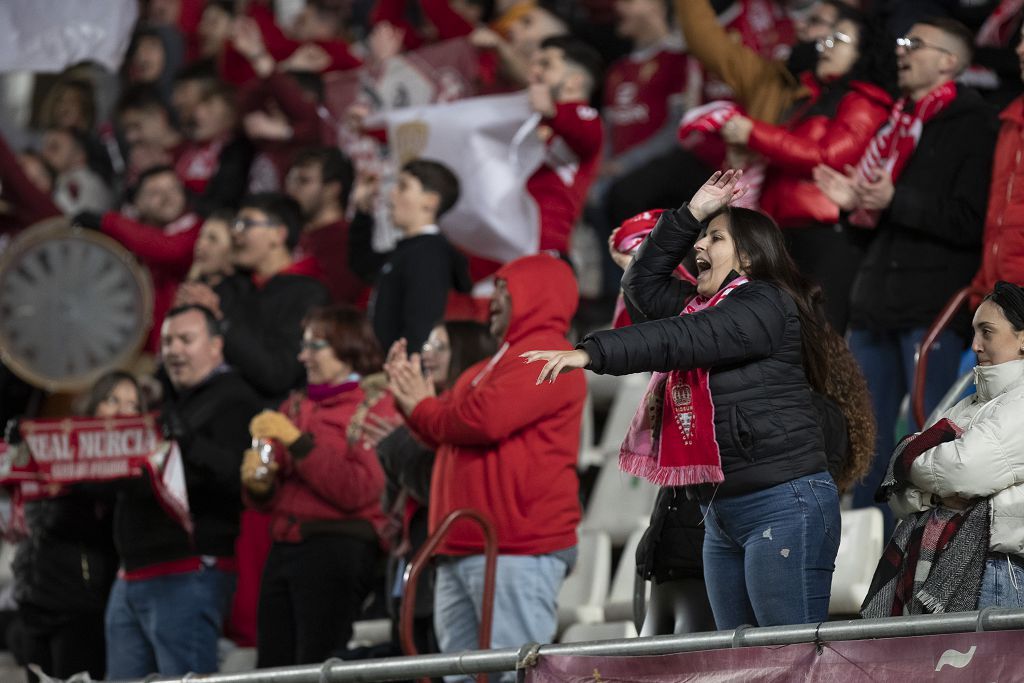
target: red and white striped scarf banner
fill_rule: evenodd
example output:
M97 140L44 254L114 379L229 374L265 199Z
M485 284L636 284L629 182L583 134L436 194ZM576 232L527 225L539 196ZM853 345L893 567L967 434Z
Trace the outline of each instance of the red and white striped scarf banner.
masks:
M2 530L6 536L26 533L21 506L27 501L60 495L66 486L86 482L101 482L141 477L146 472L157 499L165 510L191 534L192 528L182 457L177 443L163 439L155 414L135 417L23 420L19 426L24 441L14 446L0 441L0 485L11 491L12 511Z

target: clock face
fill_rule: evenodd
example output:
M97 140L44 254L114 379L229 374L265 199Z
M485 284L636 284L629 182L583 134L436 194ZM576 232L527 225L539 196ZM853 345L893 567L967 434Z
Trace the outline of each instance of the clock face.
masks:
M69 227L65 218L42 222L22 233L0 256L0 359L25 380L50 391L76 391L86 388L102 374L130 363L138 352L152 321L152 290L148 274L123 247L100 233Z

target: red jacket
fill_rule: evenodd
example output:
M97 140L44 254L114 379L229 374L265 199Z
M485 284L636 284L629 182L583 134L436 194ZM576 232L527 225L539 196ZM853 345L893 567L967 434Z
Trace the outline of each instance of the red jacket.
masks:
M194 246L203 221L196 215L189 212L164 228L144 224L116 212L107 212L102 216L101 227L103 232L117 241L134 254L148 267L153 280L154 299L153 312L153 324L145 349L156 354L160 347L160 330L164 317L171 307L178 287L186 276L192 263Z
M311 531L310 523L366 521L378 533L385 521L381 505L385 477L374 450L365 446L361 440L348 438L350 424L364 402L371 403L370 412L383 416L395 416L396 412L393 402L387 394L379 393L368 401L367 394L358 383L352 382L346 391L317 403L305 396L288 400L281 408L304 434L312 434L313 448L302 457L286 452L279 471L277 483L269 499L258 505L271 514L271 534L274 541L294 543L302 541Z
M540 213L540 250L554 250L568 254L570 233L580 215L590 186L598 169L603 141L603 127L597 111L583 102L557 103L555 116L541 120L542 131L545 127L550 131L543 164L527 181L527 190L536 202Z
M892 105L892 97L876 86L861 82L852 82L832 119L820 114L798 118L787 126L778 126L755 121L747 147L765 156L769 164L761 199L761 208L783 227L803 227L813 223L836 223L839 218L839 208L817 189L811 176L812 169L819 164L825 164L841 171L845 165L856 165L880 126L888 119Z
M430 495L429 524L432 533L453 510L468 508L485 513L495 525L501 554L544 554L572 547L576 542L576 527L580 518L576 469L582 410L585 398L585 379L581 372L566 374L553 384L536 386L539 364L526 365L519 355L532 349L572 349L565 337L577 305L578 291L570 266L546 253L517 259L500 269L495 277L506 280L512 301L511 321L503 346L493 358L470 367L446 396L423 400L408 418L409 427L426 443L437 448ZM483 539L476 526L464 522L456 525L439 552L454 555L479 554L483 549Z
M1024 177L1024 96L1012 102L1000 115L1002 123L994 154L988 206L984 230L982 264L971 285L987 292L991 291L997 281L1002 280L1024 285Z

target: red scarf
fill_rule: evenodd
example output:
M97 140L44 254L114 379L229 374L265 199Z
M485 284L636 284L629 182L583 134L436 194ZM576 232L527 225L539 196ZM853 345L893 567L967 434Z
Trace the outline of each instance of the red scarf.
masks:
M980 47L991 47L996 48L1007 47L1010 43L1020 24L1021 12L1024 7L1024 0L1002 0L998 6L979 29L976 35L976 44Z
M709 372L705 367L664 373L654 372L645 397L633 418L620 450L619 465L621 470L661 486L681 486L722 482L724 478L714 424L714 408L709 383ZM715 306L735 289L749 281L744 276L735 279L709 299L699 295L690 300L680 315L689 315Z
M948 82L934 89L914 105L912 113L904 111L910 100L905 97L897 101L887 122L871 141L858 166L858 177L863 180L872 180L880 170L889 171L895 184L912 156L920 139L925 124L951 104L957 96L956 83ZM865 228L876 228L881 212L877 210L859 209L851 215L850 221L854 225Z

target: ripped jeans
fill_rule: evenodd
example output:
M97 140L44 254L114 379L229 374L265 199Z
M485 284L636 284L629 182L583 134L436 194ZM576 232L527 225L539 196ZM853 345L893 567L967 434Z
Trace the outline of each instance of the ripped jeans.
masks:
M703 553L706 587L718 629L733 629L740 625L768 626L815 623L827 620L832 576L841 533L838 490L829 473L823 472L796 479L756 492L712 500L701 508L706 515L706 531Z

